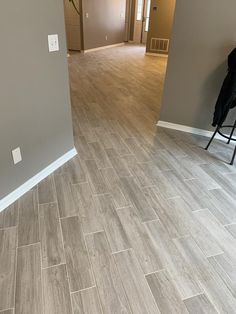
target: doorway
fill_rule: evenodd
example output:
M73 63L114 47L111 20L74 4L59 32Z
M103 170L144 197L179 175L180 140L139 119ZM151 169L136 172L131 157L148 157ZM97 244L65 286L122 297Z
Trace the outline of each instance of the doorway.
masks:
M149 28L150 14L151 0L136 0L135 20L134 25L134 36L133 40L135 43L142 44L146 44L147 40L147 36Z

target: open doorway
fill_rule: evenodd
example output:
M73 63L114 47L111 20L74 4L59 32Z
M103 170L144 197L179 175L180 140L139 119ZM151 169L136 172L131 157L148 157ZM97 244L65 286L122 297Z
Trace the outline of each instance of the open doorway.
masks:
M152 0L136 0L136 7L134 12L135 16L134 29L134 35L133 40L135 43L142 44L146 44L147 40L147 36L149 28L150 13L151 1Z

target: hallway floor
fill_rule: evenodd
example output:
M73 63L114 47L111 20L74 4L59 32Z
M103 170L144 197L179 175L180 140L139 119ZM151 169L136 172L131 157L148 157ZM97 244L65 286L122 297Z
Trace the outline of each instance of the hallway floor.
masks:
M166 67L166 58L144 56L143 47L129 45L86 54L72 53L69 59L75 144L79 155L59 169L0 215L0 314L29 314L132 313L136 314L155 313L173 314L180 313L236 313L236 166L231 167L224 162L230 159L232 148L218 141L214 142L209 152L202 150L209 139L202 137L156 127L160 109L161 97Z

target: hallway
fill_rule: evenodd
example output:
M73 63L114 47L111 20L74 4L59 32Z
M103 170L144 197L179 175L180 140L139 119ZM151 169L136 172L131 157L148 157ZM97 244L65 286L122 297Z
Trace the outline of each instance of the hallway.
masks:
M155 313L174 314L181 313L236 313L236 208L235 204L236 186L236 166L230 167L221 160L229 160L233 149L216 140L209 152L202 150L209 139L202 137L156 127L159 115L167 58L144 56L143 46L125 46L84 54L72 53L68 59L71 84L72 110L75 144L79 154L15 203L0 215L0 314L27 314L132 313L136 314Z

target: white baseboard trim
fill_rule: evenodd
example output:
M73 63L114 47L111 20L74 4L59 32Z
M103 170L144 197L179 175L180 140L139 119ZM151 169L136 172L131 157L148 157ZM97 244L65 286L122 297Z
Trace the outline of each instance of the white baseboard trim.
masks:
M12 204L23 195L48 176L72 158L77 155L77 152L75 148L73 148L41 171L37 174L28 180L23 184L15 190L0 200L0 212Z
M148 56L163 57L168 58L168 55L167 54L163 54L155 53L147 52L144 54Z
M207 137L211 137L212 136L214 132L206 130L195 128L183 125L177 124L172 123L164 121L158 121L157 126L167 128L176 130L181 131L198 135ZM218 139L224 139L218 134L216 134L215 138Z
M87 53L97 51L106 49L111 48L123 46L125 45L124 41L123 43L119 43L111 45L104 46L95 48L88 49L83 51L85 53Z

